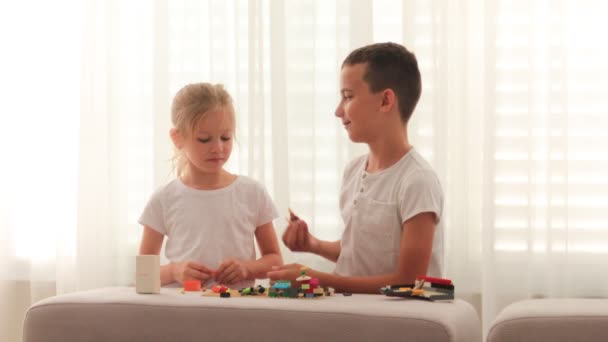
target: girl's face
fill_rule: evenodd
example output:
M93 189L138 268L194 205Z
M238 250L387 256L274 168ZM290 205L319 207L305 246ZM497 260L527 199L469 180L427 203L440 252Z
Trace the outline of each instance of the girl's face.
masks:
M216 173L220 172L231 154L233 146L234 130L234 123L232 117L228 111L224 109L219 109L210 112L197 122L190 136L185 139L183 147L183 151L189 162L192 171L203 173Z

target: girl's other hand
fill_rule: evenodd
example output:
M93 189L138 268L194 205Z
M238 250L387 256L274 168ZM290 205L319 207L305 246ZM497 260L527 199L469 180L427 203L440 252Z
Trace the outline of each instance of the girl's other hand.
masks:
M251 272L248 267L246 263L240 260L236 259L227 259L219 266L215 274L215 280L219 283L228 285L236 283L241 281L246 280L251 278Z
M213 272L214 271L201 264L195 262L187 261L188 262L171 263L171 267L173 278L178 282L182 284L187 280L199 280L203 283L212 277Z

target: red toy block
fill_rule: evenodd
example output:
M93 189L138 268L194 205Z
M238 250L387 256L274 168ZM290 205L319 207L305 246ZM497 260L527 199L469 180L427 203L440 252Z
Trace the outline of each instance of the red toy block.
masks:
M424 276L420 276L416 279L427 281L426 282L444 285L452 285L452 281L449 279L433 277Z
M201 289L201 284L199 280L188 280L183 282L183 286L185 291L200 291Z

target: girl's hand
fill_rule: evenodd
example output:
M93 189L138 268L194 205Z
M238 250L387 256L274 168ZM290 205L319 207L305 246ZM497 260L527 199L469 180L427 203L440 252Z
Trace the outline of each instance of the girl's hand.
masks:
M267 277L271 280L286 280L295 281L301 274L303 265L294 263L295 264L289 264L278 266L273 266L271 271L267 273ZM307 275L310 271L310 269L307 269Z
M201 264L195 262L187 261L189 262L171 263L171 272L173 277L177 282L182 283L187 280L199 280L203 283L212 277L214 271Z
M215 279L218 283L230 285L241 281L246 280L251 278L251 272L248 267L246 263L240 260L236 259L228 259L223 262L218 268L215 274Z
M309 233L307 223L291 213L289 224L282 237L284 243L291 251L298 252L311 252L315 253L319 244L319 240Z

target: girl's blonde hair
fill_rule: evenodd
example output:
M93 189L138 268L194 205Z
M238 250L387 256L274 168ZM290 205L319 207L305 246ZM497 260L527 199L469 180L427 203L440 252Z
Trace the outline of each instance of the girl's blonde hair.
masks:
M190 138L198 122L202 119L210 112L217 110L225 110L228 114L234 129L235 125L235 118L233 102L231 97L221 84L199 83L193 83L185 86L177 92L173 100L171 110L171 119L173 127L185 138ZM173 163L179 177L184 174L188 161L182 150L175 147L174 150Z

